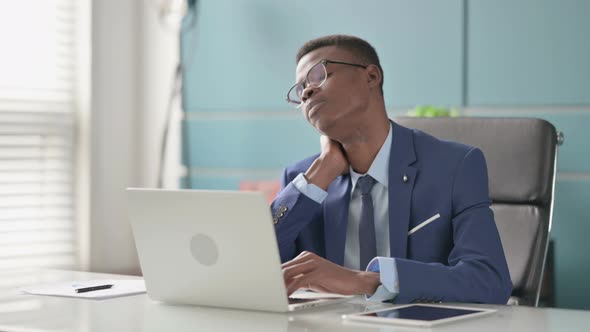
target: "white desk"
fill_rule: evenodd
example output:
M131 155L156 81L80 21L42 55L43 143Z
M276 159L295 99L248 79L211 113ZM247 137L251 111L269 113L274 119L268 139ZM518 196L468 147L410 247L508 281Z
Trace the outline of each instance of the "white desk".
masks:
M341 321L341 314L367 310L367 304L359 299L349 303L306 310L295 313L281 314L190 306L172 306L151 301L146 294L105 300L91 300L25 295L19 293L16 289L23 286L64 281L104 278L127 279L135 277L68 271L46 270L26 273L0 273L0 331L78 331L82 332L119 331L271 331L275 332L288 331L454 331L484 332L489 331L533 331L537 332L552 331L590 331L590 311L551 309L539 309L524 307L496 306L481 306L497 308L498 312L491 316L442 326L433 329L407 328L393 326L353 324ZM383 308L391 305L379 304L371 308Z

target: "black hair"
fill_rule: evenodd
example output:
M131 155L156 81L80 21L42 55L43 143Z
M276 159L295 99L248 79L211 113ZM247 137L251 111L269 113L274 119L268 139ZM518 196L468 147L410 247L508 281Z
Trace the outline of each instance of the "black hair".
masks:
M303 56L317 49L328 46L334 46L351 52L362 65L376 65L381 73L380 91L383 96L383 86L384 74L377 54L373 46L363 39L354 36L344 35L328 35L311 40L305 43L298 51L296 57L296 64L300 61Z

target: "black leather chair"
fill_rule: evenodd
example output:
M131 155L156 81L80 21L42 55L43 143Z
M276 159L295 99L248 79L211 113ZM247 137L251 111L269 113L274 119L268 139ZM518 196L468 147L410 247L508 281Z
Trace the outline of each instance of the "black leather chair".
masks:
M492 208L503 245L513 285L513 296L508 303L538 306L546 260L552 220L557 153L557 146L563 141L563 136L557 133L555 127L545 120L528 118L492 118L478 117L432 118L398 117L393 120L403 126L420 130L442 139L455 141L478 147L484 152L488 166L489 186Z

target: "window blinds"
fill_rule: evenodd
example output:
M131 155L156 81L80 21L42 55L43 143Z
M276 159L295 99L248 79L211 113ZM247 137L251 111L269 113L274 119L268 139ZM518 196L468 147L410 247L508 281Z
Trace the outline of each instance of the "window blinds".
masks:
M74 209L76 126L76 40L75 35L76 13L74 0L0 0L0 226L0 270L43 267L72 268L77 265L77 241Z

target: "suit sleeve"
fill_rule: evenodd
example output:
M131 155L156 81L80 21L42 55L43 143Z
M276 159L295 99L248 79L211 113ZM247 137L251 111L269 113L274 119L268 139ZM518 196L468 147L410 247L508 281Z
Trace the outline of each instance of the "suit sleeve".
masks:
M452 204L453 248L448 258L448 265L437 263L427 263L405 259L396 258L400 293L394 302L433 301L491 303L506 304L512 289L511 281L501 242L490 205L486 162L482 152L475 148L467 153L454 175L452 195Z
M298 190L292 181L294 177L290 175L289 169L285 169L281 181L281 190L271 205L271 210L275 224L275 231L279 248L281 260L283 262L289 261L299 253L297 246L297 237L306 226L311 222L317 219L321 219L322 205L303 194Z

